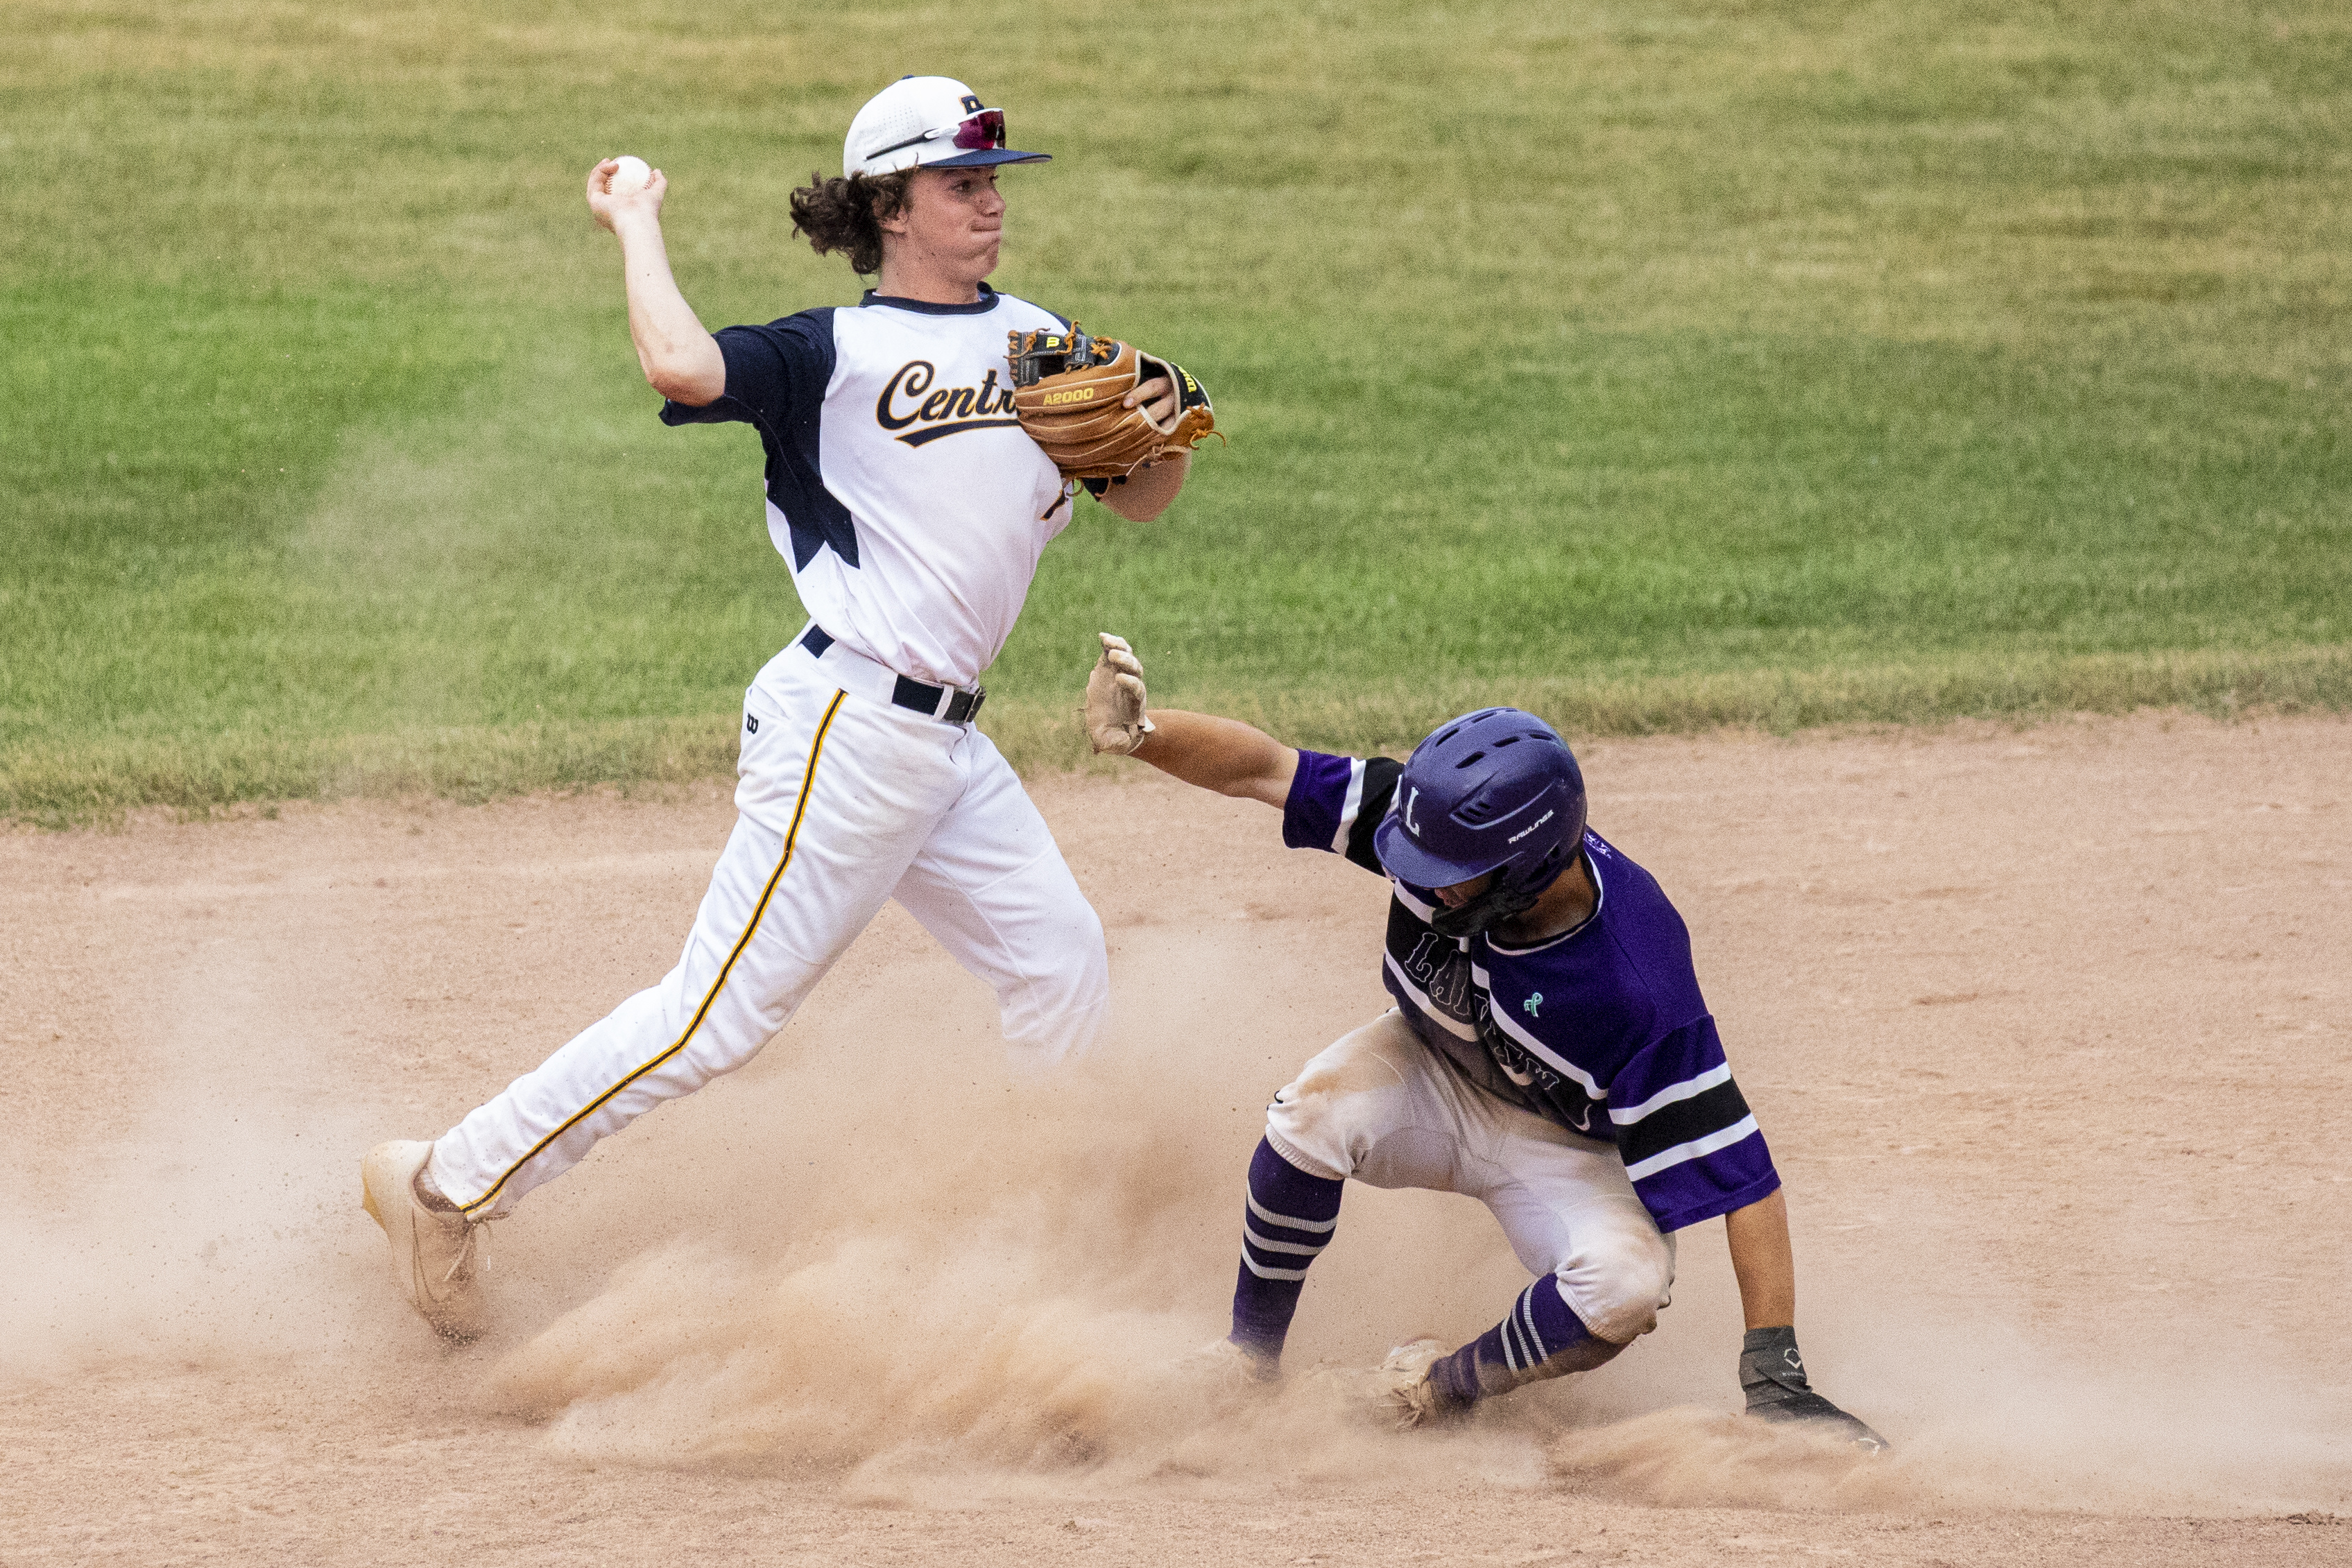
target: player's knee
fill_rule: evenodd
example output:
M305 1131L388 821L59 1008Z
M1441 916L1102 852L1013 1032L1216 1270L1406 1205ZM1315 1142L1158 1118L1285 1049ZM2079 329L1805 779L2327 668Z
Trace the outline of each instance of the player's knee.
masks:
M1279 1092L1268 1110L1267 1136L1278 1153L1309 1173L1338 1180L1357 1175L1365 1156L1395 1123L1402 1075L1374 1032L1378 1025L1347 1035L1310 1061L1296 1080Z
M1622 1345L1655 1328L1659 1312L1669 1302L1675 1270L1674 1249L1668 1239L1652 1228L1625 1227L1579 1238L1574 1252L1557 1270L1563 1296L1595 1337Z
M1097 1043L1108 1019L1111 995L1107 953L1099 916L1083 901L1075 901L1075 908L1064 912L1059 939L1049 946L1055 961L1042 971L999 989L1003 1028L1007 1042L1038 1065L1057 1063L1084 1056Z

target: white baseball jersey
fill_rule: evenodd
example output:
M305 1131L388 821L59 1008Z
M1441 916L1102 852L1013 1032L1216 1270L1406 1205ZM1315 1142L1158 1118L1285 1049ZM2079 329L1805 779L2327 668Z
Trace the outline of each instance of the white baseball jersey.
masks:
M1006 355L1008 330L1066 328L1064 318L982 285L979 301L957 307L866 294L859 307L813 308L763 326L730 327L716 334L728 368L725 393L707 407L665 404L661 417L670 424L744 421L759 429L766 452L766 511L772 540L789 562L802 603L820 627L852 649L898 672L934 685L970 686L994 659L1013 628L1044 548L1069 521L1072 490L1015 419Z

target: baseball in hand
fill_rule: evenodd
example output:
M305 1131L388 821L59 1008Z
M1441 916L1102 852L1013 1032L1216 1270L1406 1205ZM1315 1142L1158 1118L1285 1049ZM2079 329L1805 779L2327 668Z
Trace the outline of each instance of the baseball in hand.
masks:
M610 176L608 186L610 193L615 196L627 196L644 189L651 179L652 169L646 161L634 155L621 155L617 160L618 166Z

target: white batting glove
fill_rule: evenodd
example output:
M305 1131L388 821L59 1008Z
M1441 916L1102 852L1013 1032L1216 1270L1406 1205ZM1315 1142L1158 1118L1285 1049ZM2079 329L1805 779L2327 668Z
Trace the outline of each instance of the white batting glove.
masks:
M1084 712L1087 732L1095 752L1130 755L1155 728L1146 716L1146 690L1140 664L1126 640L1107 632L1099 634L1102 653L1087 681Z

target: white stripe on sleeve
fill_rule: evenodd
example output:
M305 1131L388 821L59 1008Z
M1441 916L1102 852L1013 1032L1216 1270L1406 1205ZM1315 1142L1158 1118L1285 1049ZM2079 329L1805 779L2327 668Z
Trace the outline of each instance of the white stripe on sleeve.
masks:
M1703 1156L1737 1143L1759 1132L1755 1117L1750 1114L1733 1125L1661 1152L1627 1168L1628 1178L1637 1182L1677 1165Z
M1709 1071L1664 1089L1639 1104L1626 1109L1611 1109L1610 1119L1620 1126L1637 1123L1663 1106L1693 1097L1729 1080L1731 1070L1727 1061Z
M1361 808L1367 765L1363 758L1350 759L1350 775L1331 849L1343 856L1348 851L1349 831Z

